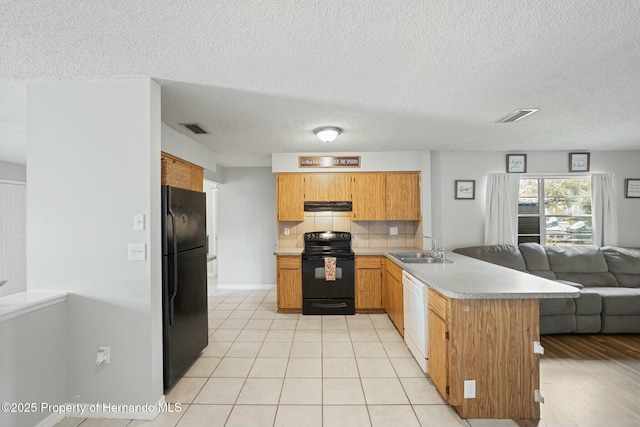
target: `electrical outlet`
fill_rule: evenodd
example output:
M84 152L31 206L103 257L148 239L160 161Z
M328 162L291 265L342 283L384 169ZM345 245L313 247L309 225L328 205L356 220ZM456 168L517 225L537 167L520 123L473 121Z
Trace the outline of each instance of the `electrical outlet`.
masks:
M464 397L465 399L470 398L476 398L476 381L474 380L465 380L464 383Z
M398 235L398 227L390 227L390 235Z
M97 353L96 362L97 365L106 364L110 364L110 347L100 347Z
M285 226L283 233L285 236L289 236L290 234L290 228L286 228Z

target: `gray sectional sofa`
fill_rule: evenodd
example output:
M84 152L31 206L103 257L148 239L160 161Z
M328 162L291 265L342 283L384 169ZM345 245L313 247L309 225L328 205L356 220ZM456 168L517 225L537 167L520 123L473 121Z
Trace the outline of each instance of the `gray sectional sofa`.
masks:
M582 246L542 246L536 243L523 243L518 246L508 245L478 246L454 249L454 252L510 268L574 286L580 289L580 298L540 299L540 334L575 333L640 333L640 248L634 248Z

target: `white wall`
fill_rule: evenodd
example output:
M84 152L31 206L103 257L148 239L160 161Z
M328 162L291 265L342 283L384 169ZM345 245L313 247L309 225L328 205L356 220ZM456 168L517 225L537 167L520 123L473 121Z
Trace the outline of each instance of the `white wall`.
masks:
M65 385L65 359L67 338L66 333L66 304L63 302L4 321L0 321L0 341L2 350L0 354L0 402L21 403L36 403L37 412L6 413L0 411L0 424L4 427L31 427L46 419L56 421L55 414L40 411L42 402L52 405L66 404Z
M22 182L26 181L26 166L12 163L4 162L0 161L0 180L17 181Z
M487 173L500 173L506 170L506 152L431 152L432 178L432 194L434 210L433 222L434 236L447 250L467 246L482 245L484 238L486 179ZM640 247L640 228L634 218L640 217L640 201L636 199L625 199L623 195L623 184L625 178L639 177L640 151L591 151L591 173L613 173L616 177L619 223L620 230L619 239L619 246ZM527 152L527 173L568 174L568 152L561 151L551 152ZM476 180L476 200L454 200L454 181L461 180Z
M211 173L215 174L217 169L215 153L206 146L194 140L183 134L176 131L167 125L162 123L161 133L162 131L161 145L162 151L202 167Z
M218 285L245 284L254 285L275 284L275 259L273 254L276 248L277 236L276 207L276 191L275 176L269 168L225 168L225 183L218 185Z
M69 333L66 372L66 398L71 403L155 404L162 396L161 260L160 227L160 86L147 77L117 80L57 81L30 83L28 97L28 113L27 228L28 290L61 290L70 292L67 302ZM148 250L146 261L127 261L127 243L146 243ZM111 346L111 364L97 367L94 361L99 346ZM145 214L146 230L133 231L133 214ZM108 414L130 418L133 414Z

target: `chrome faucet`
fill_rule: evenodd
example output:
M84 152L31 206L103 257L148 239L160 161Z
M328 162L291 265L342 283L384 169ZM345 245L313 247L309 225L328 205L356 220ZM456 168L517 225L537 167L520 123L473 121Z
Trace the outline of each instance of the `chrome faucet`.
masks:
M423 238L430 239L432 243L432 247L431 250L434 255L436 254L437 248L437 243L435 239L430 236L422 235L421 237Z

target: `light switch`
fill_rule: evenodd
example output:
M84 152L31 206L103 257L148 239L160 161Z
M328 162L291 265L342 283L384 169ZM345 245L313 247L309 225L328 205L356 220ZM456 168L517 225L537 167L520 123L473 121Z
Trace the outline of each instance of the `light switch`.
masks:
M290 234L290 229L285 227L283 231L284 231L284 234L285 236L289 236Z
M128 260L135 261L146 261L146 243L129 243L128 246Z
M134 231L144 231L145 227L145 215L143 214L137 214L135 215L134 216Z

